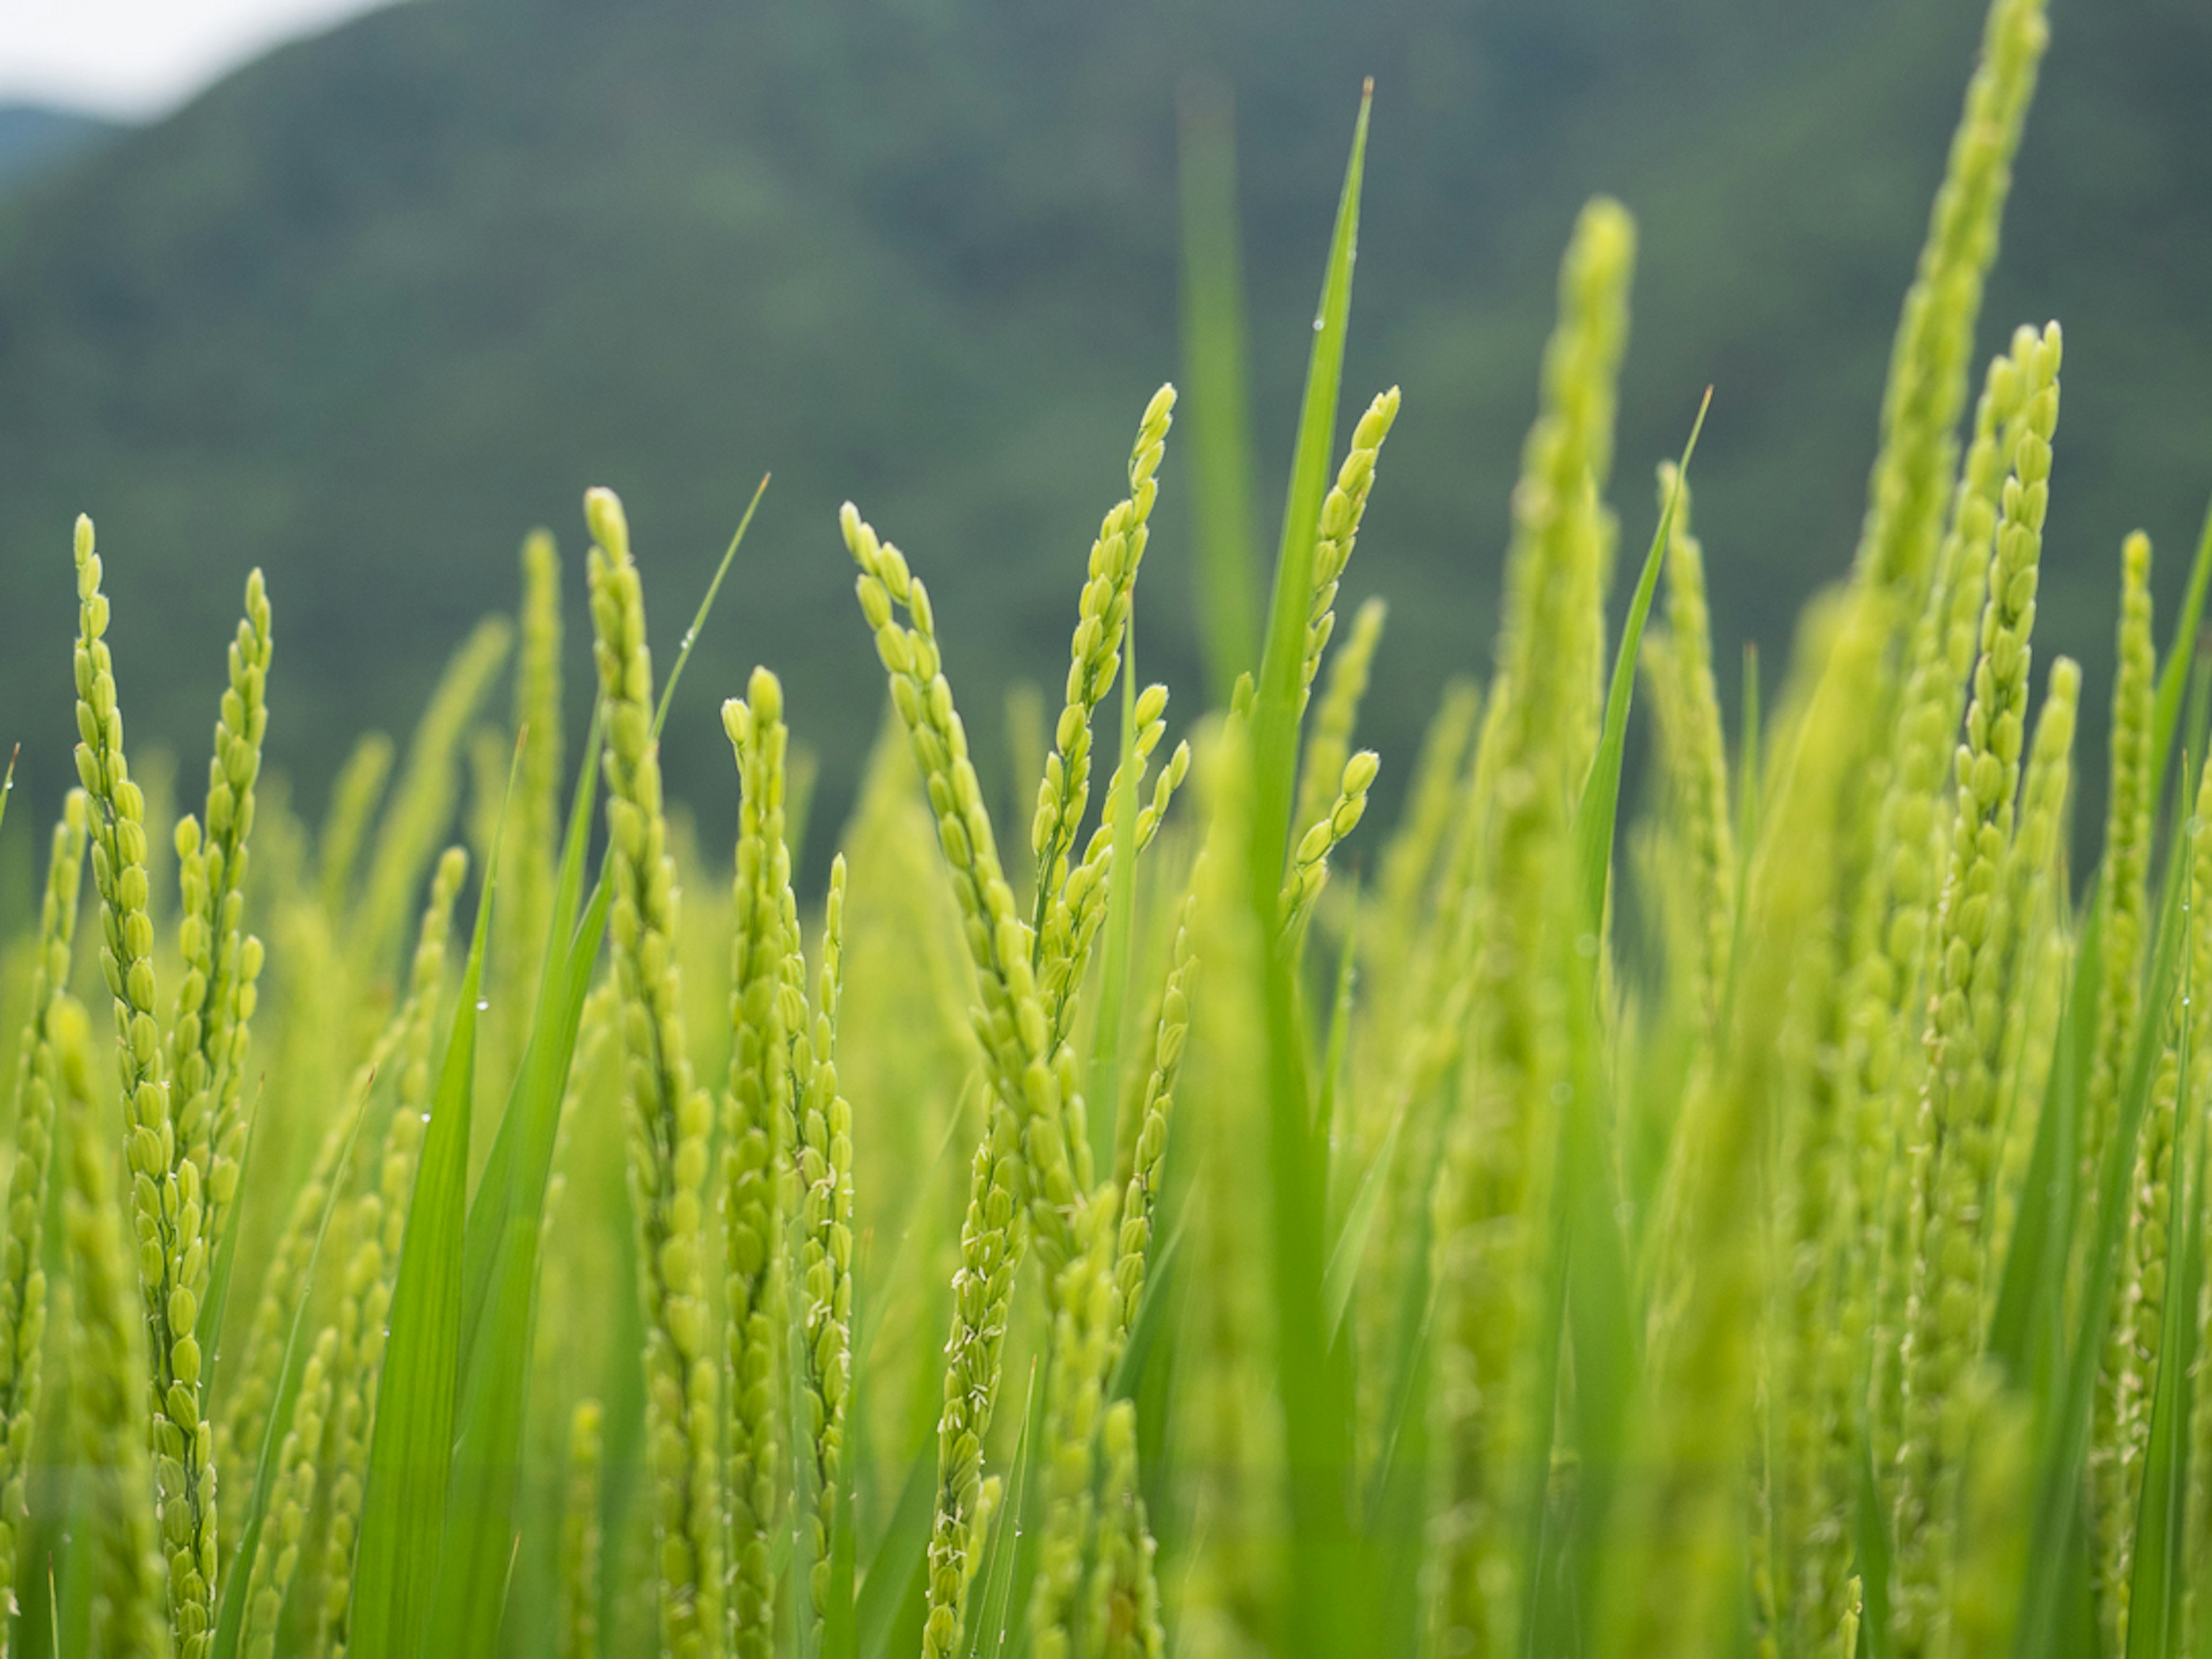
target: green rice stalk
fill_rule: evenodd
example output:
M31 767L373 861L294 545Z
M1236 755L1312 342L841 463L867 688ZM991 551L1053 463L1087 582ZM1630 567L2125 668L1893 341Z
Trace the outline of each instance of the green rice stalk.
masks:
M1837 1224L1856 1234L1844 1267L1841 1330L1866 1332L1871 1383L1853 1380L1872 1395L1869 1434L1878 1478L1890 1492L1899 1431L1899 1345L1910 1267L1905 1236L1907 1181L1900 1154L1923 1053L1917 1043L1928 963L1929 922L1938 898L1944 777L1962 714L2004 478L2039 357L2033 331L2023 329L1989 367L1927 603L1915 625L1887 777L1875 817L1871 872L1856 899L1851 938L1853 965L1847 991L1845 1084L1854 1142L1850 1188Z
M1114 1281L1119 1304L1113 1340L1117 1350L1127 1340L1146 1288L1176 1089L1188 1032L1189 1004L1196 974L1192 928L1194 897L1183 902L1176 927L1170 957L1154 1030L1151 1063L1137 1116L1126 1172L1116 1170L1124 1184Z
M1083 1570L1095 1516L1096 1444L1114 1358L1120 1305L1115 1275L1118 1194L1108 1182L1095 1193L1082 1219L1083 1252L1059 1272L1050 1290L1052 1316L1045 1423L1044 1522L1028 1612L1031 1652L1039 1659L1069 1659L1081 1638L1079 1615L1084 1610Z
M1064 1042L1054 1044L1034 963L1035 934L1016 913L936 643L932 608L924 586L893 545L881 542L848 502L840 516L847 546L863 572L856 586L923 778L959 902L983 1006L975 1018L997 1096L1017 1110L1030 1218L1049 1270L1055 1271L1075 1255L1076 1225L1090 1156L1073 1049ZM894 604L906 610L911 625L902 627L892 619ZM1041 871L1060 861L1040 858Z
M2117 1500L2122 1512L2102 1534L2108 1553L2101 1565L2116 1649L2127 1644L2130 1592L2134 1575L2136 1534L2166 1312L2167 1266L2175 1156L2183 1130L2177 1115L2181 1082L2179 1030L2162 1052L2151 1106L2144 1121L2130 1192L2128 1247L2106 1365L2112 1376L2113 1443L2109 1453L2118 1467ZM2191 842L2189 937L2191 984L2212 984L2212 850L2199 836ZM2212 769L2204 769L2194 810L2198 823L2212 818ZM2185 994L2175 1012L2179 1021L2199 1024Z
M1911 1187L1907 1240L1911 1267L1903 1357L1904 1395L1896 1522L1899 1583L1893 1621L1898 1654L1910 1659L1941 1645L1941 1583L1955 1537L1969 1368L1981 1347L2001 1118L1997 1091L2012 928L2003 877L2011 847L2026 719L2042 527L2047 512L2050 446L2058 412L2059 336L2054 325L2043 336L2049 372L2040 368L2002 495L1965 741L1956 760L1957 810L1938 924L1927 1072L1908 1148Z
M70 978L88 830L88 802L82 791L71 791L52 838L31 972L28 1017L19 1049L15 1093L14 1160L9 1175L7 1231L0 1249L0 1610L12 1606L22 1527L28 1516L25 1487L38 1410L46 1307L46 1276L42 1264L44 1225L61 1078L56 1030ZM0 1656L6 1653L9 1632L0 1626Z
M237 1188L246 1132L240 1097L263 951L261 941L241 928L250 836L267 716L264 687L272 650L270 610L261 572L256 568L246 580L244 617L228 653L228 684L216 729L203 823L189 816L177 826L176 843L182 901L178 953L184 966L170 1032L170 1074L181 1103L180 1133L200 1162L207 1195L205 1231L211 1249L225 1237ZM202 1302L208 1293L205 1266L189 1286Z
M563 1502L560 1567L560 1613L556 1652L559 1659L597 1659L599 1652L599 1607L602 1548L601 1522L604 1413L599 1401L580 1400L571 1414L568 1456L568 1477Z
M1038 979L1054 1042L1068 1038L1075 1005L1100 927L1108 920L1114 865L1114 826L1109 817L1095 830L1079 863L1067 872L1059 890L1047 900L1044 927L1037 940ZM1134 699L1133 742L1129 756L1117 765L1109 786L1109 801L1123 788L1126 771L1133 799L1164 732L1168 694L1165 686L1153 684ZM1136 811L1131 846L1132 861L1149 848L1189 766L1188 748L1181 744L1156 781L1151 799Z
M2112 1133L2120 1090L2142 1018L2142 963L2150 901L2148 885L2154 804L2150 798L2154 659L2150 588L2151 549L2148 538L2136 532L2124 543L2122 596L2110 742L2110 778L2100 896L2105 899L2101 989L2096 1039L2079 1152L2082 1165L2081 1192L2092 1195L2084 1213L2084 1233L2094 1232L2097 1170ZM2121 1395L2127 1264L2124 1258L2120 1294L2098 1379L2089 1459L2100 1615L2107 1644L2117 1651L2124 1632L2127 1575L2112 1576L2126 1553L2125 1531L2131 1523L2122 1455ZM2154 1099L2146 1123L2161 1115Z
M338 771L325 818L319 854L319 884L324 908L333 918L345 915L356 875L362 848L383 794L394 759L394 747L388 735L372 732L360 738Z
M1708 1024L1718 1018L1720 995L1733 935L1736 855L1729 804L1728 757L1713 670L1710 616L1701 544L1692 531L1692 496L1677 465L1662 462L1656 477L1661 508L1674 501L1668 557L1668 629L1662 649L1672 659L1673 708L1663 697L1655 702L1671 783L1680 804L1680 818L1694 878L1694 913L1703 919L1702 937L1692 969L1698 1001Z
M1128 465L1129 496L1109 512L1093 546L1072 646L1066 700L1055 726L1053 750L1046 757L1030 840L1037 878L1032 927L1043 932L1046 902L1066 881L1066 865L1088 804L1091 763L1091 728L1095 712L1110 691L1120 669L1124 631L1149 534L1148 520L1158 493L1156 477L1176 399L1171 384L1156 392L1144 412Z
M2063 656L2053 660L2023 780L2019 826L2005 877L2006 907L2020 925L2005 1006L2004 1069L1999 1088L1999 1106L2010 1118L1991 1237L1995 1260L2007 1258L2037 1118L2055 1052L2069 958L2069 942L2062 923L2068 911L2062 836L2071 778L2071 747L2078 714L2080 665Z
M1538 1159L1556 1137L1547 1133L1553 1084L1564 1079L1558 987L1540 965L1566 878L1568 796L1582 781L1571 757L1595 744L1597 665L1579 672L1604 561L1596 490L1608 467L1635 232L1625 210L1601 198L1583 210L1562 266L1559 319L1546 352L1540 414L1528 440L1516 491L1492 717L1499 723L1493 775L1496 819L1480 851L1481 941L1472 991L1472 1046L1480 1085L1453 1121L1438 1178L1436 1277L1447 1301L1440 1316L1436 1436L1445 1481L1437 1539L1443 1641L1505 1653L1519 1640L1517 1518L1528 1495L1513 1489L1514 1472L1526 1468L1526 1421L1539 1403L1519 1396L1530 1255L1522 1217L1546 1213Z
M74 1304L69 1418L74 1459L93 1480L88 1521L93 1545L87 1639L89 1652L159 1656L168 1651L165 1557L159 1546L143 1400L135 1380L145 1374L145 1326L113 1185L112 1133L93 1091L89 1023L82 1007L65 1000L55 1010L68 1176L62 1209Z
M551 905L562 813L562 785L565 772L562 656L563 639L560 559L552 535L542 530L532 532L522 547L523 591L513 720L524 742L518 787L508 809L510 843L501 861L505 898L495 921L502 933L504 972L514 975L510 1001L516 1010L534 1007ZM519 1064L525 1022L512 1021L515 1049L511 1062Z
M1382 847L1360 933L1363 965L1370 985L1366 1022L1389 1030L1410 984L1417 975L1421 941L1432 937L1435 889L1448 866L1449 853L1465 831L1465 816L1460 812L1468 755L1481 710L1481 690L1468 679L1448 682L1413 763L1401 815Z
M339 1332L331 1325L322 1330L302 1371L291 1421L279 1451L277 1478L267 1520L250 1572L242 1650L252 1659L272 1659L286 1599L298 1566L315 1494L325 1415L331 1396Z
M399 1259L434 1086L433 1066L436 1021L447 971L447 947L454 907L469 866L467 854L449 847L439 860L417 933L408 996L395 1026L402 1034L395 1050L400 1073L374 1186L355 1203L350 1218L355 1243L342 1278L336 1322L331 1442L322 1556L322 1595L319 1641L333 1659L347 1651L351 1629L351 1599L362 1502ZM284 1326L276 1326L271 1349L272 1364L282 1368ZM339 1145L329 1164L334 1173L343 1158L343 1136L334 1122L330 1133ZM311 1260L316 1235L313 1223L301 1237ZM262 1430L238 1441L242 1449L258 1445ZM273 1370L269 1398L276 1397Z
M1279 929L1283 937L1289 938L1301 930L1328 879L1329 854L1358 824L1364 814L1368 793L1379 770L1380 758L1373 750L1360 750L1344 763L1335 799L1324 815L1304 832L1295 846L1279 901Z
M1352 739L1388 614L1387 603L1378 596L1371 596L1355 611L1351 635L1331 664L1327 688L1307 737L1293 823L1311 823L1329 808L1333 787L1351 752Z
M647 1435L653 1483L662 1640L673 1659L697 1659L723 1646L722 1485L718 1449L718 1368L711 1353L705 1278L711 1100L693 1081L673 958L679 906L666 840L641 590L621 504L611 491L595 488L586 498L594 545L588 559L595 653L605 718L605 761L615 897L611 918L617 976L622 988L631 1139L630 1176L647 1314Z
M348 946L352 959L368 964L371 976L383 973L413 914L422 881L451 826L459 793L458 765L465 736L510 647L514 629L506 618L494 616L479 623L453 658L432 694L409 745L405 767L380 820L360 899L351 918Z
M1190 1510L1180 1527L1188 1552L1164 1585L1179 1640L1196 1654L1246 1659L1286 1650L1280 1625L1289 1558L1281 1405L1275 1359L1280 1344L1266 1248L1270 1229L1270 1183L1251 1177L1251 1160L1267 1132L1267 1103L1255 1080L1266 1075L1267 1022L1261 1000L1267 945L1250 903L1242 862L1250 844L1255 785L1250 737L1242 719L1230 719L1200 767L1207 834L1194 873L1189 952L1205 973L1206 994L1192 1004L1182 1090L1206 1108L1191 1115L1189 1314L1177 1340L1175 1450L1183 1476L1175 1493Z
M2110 743L2111 767L2101 890L2106 895L2102 998L2081 1153L2087 1173L2110 1135L2115 1102L2140 1010L2140 968L2143 945L2154 805L2148 794L2151 765L2151 710L2154 665L2150 588L2151 548L2148 538L2140 532L2129 536L2122 550L2123 585L2118 641L2118 670L2114 689Z
M741 784L732 969L732 1044L726 1165L728 1360L732 1392L726 1486L730 1506L731 1589L728 1607L735 1653L763 1656L773 1651L775 1577L771 1557L778 1517L784 1303L784 1185L778 1174L791 1158L794 1086L791 1044L803 1038L804 1007L794 1008L793 958L799 947L784 828L785 755L787 743L779 682L763 668L754 671L749 700L725 702L722 720L735 751Z
M1380 449L1397 415L1402 398L1395 386L1375 398L1355 426L1346 458L1322 503L1316 539L1301 683L1302 710L1335 626L1334 602L1371 489Z
M843 1479L847 1411L851 1390L854 1247L853 1109L840 1091L836 1056L842 990L846 867L842 855L833 862L811 1019L793 1048L793 1063L805 1073L797 1098L793 1148L799 1185L798 1311L804 1343L799 1375L805 1397L799 1404L800 1421L806 1425L812 1496L811 1537L805 1541L817 1636L832 1601L832 1547Z
M1884 394L1881 438L1856 564L1863 579L1876 583L1899 604L1900 617L1912 616L1936 552L1957 423L1965 403L1968 359L1987 275L1996 252L1998 232L2016 152L2048 34L2044 0L1993 0L1986 19L1981 50L1893 345Z
M217 1425L217 1467L234 1467L235 1449L258 1447L264 1436L267 1413L277 1392L287 1337L298 1299L307 1289L303 1281L315 1253L316 1241L331 1184L337 1181L352 1133L354 1115L349 1109L331 1111L303 1180L267 1257L256 1303L238 1358L225 1368L228 1396ZM349 1103L365 1098L380 1073L417 1027L418 1006L411 998L394 1015L356 1071L341 1101ZM437 945L442 965L444 926L450 924L450 896Z
M1104 1481L1097 1565L1092 1571L1089 1613L1079 1632L1082 1659L1163 1659L1165 1650L1155 1567L1156 1545L1150 1531L1138 1478L1136 1408L1131 1401L1117 1401L1107 1407L1103 1427Z
M1688 1659L1724 1650L1742 1605L1743 1504L1755 1386L1755 1329L1769 1267L1755 1200L1761 1150L1771 1142L1774 1116L1803 1103L1832 985L1838 839L1845 794L1860 785L1857 732L1876 687L1891 624L1880 594L1849 594L1808 654L1811 688L1788 725L1747 884L1741 960L1717 1066L1686 1104L1674 1168L1678 1194L1657 1274L1646 1401L1628 1442L1639 1454L1614 1503L1595 1653L1607 1659Z
M2192 1421L2190 1426L2188 1488L2185 1508L2183 1600L2181 1654L2199 1659L2212 1649L2212 1385L2200 1368L2192 1397ZM2212 1354L2212 1281L2201 1288L2197 1315L2197 1352L2202 1367L2205 1356ZM2197 1224L2203 1236L2202 1248L2212 1256L2212 1192L2201 1195ZM2192 1081L2191 1097L2201 1103L2208 1098ZM2205 1052L2192 1041L2192 1054L2201 1055ZM2201 1030L2203 1014L2197 1013Z
M110 616L90 520L79 517L75 545L80 624L76 664L79 732L76 768L91 804L93 865L103 908L103 966L115 1007L118 1062L126 1117L126 1148L137 1228L140 1279L149 1328L150 1406L157 1503L169 1571L170 1616L180 1659L201 1659L212 1634L218 1544L211 1435L202 1420L197 1295L209 1254L203 1178L174 1111L158 1022L142 792L129 779L111 659L104 637Z
M1973 1426L1966 1451L1956 1563L1946 1583L1947 1617L1954 1651L1962 1655L1994 1655L2010 1651L2021 1575L2033 1569L2026 1547L2033 1464L2031 1413L2023 1396L1999 1394L1985 1368L1977 1373L1965 1413Z

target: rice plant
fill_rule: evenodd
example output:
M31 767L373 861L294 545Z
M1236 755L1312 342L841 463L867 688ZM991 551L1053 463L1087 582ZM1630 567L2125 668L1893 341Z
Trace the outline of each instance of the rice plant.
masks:
M260 760L283 702L280 611L256 574L226 660L204 803L179 819L133 768L93 524L76 526L77 773L7 983L16 1079L0 1285L0 1647L27 1654L1139 1659L1189 1655L2212 1658L2211 1168L2211 686L2191 657L2212 574L2210 522L2161 659L2143 537L2125 544L2102 850L2079 872L2069 807L2083 674L2033 647L2064 362L2059 326L2021 326L1976 379L1980 303L2046 31L2041 0L1996 0L1894 349L1857 556L1808 611L1771 714L1724 719L1690 483L1696 436L1657 470L1656 531L1618 596L1613 421L1637 240L1623 207L1594 201L1574 228L1521 470L1489 677L1445 687L1391 830L1363 829L1382 760L1357 745L1386 611L1336 611L1401 400L1376 395L1336 451L1366 141L1363 100L1325 270L1270 594L1243 561L1241 420L1216 413L1197 474L1218 703L1186 720L1137 672L1139 581L1161 490L1177 486L1172 386L1147 403L1081 579L1063 698L1009 793L986 781L945 663L927 571L848 505L836 526L886 687L887 720L823 892L798 884L810 769L772 671L720 705L742 801L733 837L697 825L667 791L657 737L744 526L665 672L645 627L643 550L611 491L585 497L594 712L571 779L562 719L562 563L550 536L526 544L519 619L485 623L434 691L395 784L392 741L364 738L314 836ZM1188 277L1201 331L1239 328L1231 262L1194 247ZM1648 783L1620 819L1639 687L1655 714ZM489 697L519 636L512 710Z

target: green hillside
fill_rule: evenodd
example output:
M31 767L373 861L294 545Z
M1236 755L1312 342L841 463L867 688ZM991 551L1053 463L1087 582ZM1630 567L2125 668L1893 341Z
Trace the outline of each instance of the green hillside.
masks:
M1486 662L1510 480L1565 228L1589 191L1620 193L1644 233L1616 495L1632 537L1650 522L1648 467L1676 447L1701 388L1717 384L1698 502L1724 637L1778 637L1808 588L1841 570L1857 525L1882 362L1979 21L1971 0L1771 7L1741 0L1557 0L1081 3L1075 0L415 0L259 62L181 112L0 203L0 710L42 787L66 775L68 524L81 507L99 518L133 730L198 752L211 711L199 706L249 563L267 567L281 630L272 750L316 809L343 736L410 718L428 677L478 614L509 601L520 533L544 521L575 550L580 489L603 481L625 494L668 642L763 470L776 477L669 741L673 776L730 774L713 706L756 657L778 665L835 808L875 720L880 689L830 515L851 495L930 574L966 707L995 707L981 664L1012 657L1056 682L1069 591L1145 397L1175 370L1174 100L1182 76L1210 72L1237 87L1262 447L1283 452L1340 157L1363 73L1379 88L1351 374L1356 389L1402 382L1407 401L1350 585L1397 601L1373 714L1386 755L1402 756L1442 674ZM2045 614L2051 647L2108 658L2113 549L2138 521L2160 538L2170 592L2212 474L2212 339L2201 306L2212 256L2212 15L2193 0L2062 4L1985 336L2055 313L2069 331ZM1189 581L1171 446L1145 665L1197 696L1193 641L1161 595Z
M52 169L56 168L113 130L110 123L84 113L33 103L0 103L0 193L27 185Z

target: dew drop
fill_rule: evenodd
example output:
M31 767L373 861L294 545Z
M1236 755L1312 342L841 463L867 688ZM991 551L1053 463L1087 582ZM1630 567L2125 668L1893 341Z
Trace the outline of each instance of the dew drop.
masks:
M489 1006L488 999L479 999L476 1004L477 1011L480 1012L488 1012Z
M1317 314L1313 322L1313 330L1317 332L1322 331L1324 326L1324 319Z

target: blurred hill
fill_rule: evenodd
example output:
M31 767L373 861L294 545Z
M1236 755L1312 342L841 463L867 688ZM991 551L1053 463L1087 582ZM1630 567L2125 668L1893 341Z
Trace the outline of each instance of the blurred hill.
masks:
M47 170L61 164L84 147L114 131L111 123L84 113L29 103L0 103L0 192L26 185Z
M1370 731L1401 769L1443 675L1486 664L1510 489L1566 227L1587 193L1619 193L1644 230L1615 497L1630 546L1649 535L1651 463L1677 449L1700 390L1718 386L1698 474L1723 649L1755 636L1778 659L1797 603L1844 568L1859 520L1883 362L1980 26L1978 0L1765 6L1751 0L415 0L259 61L161 125L93 149L0 203L0 706L38 781L67 775L70 515L93 511L111 576L118 670L135 738L173 744L197 770L244 571L267 567L281 630L271 745L311 811L356 730L409 722L439 664L477 615L512 602L515 544L534 522L558 532L581 614L580 491L607 482L629 501L665 660L757 478L776 476L667 738L672 786L718 815L734 789L714 708L757 658L784 672L799 736L823 754L828 818L876 721L882 690L831 517L850 495L931 579L953 675L988 766L1009 675L1058 685L1082 562L1146 395L1176 370L1173 106L1184 76L1213 76L1237 89L1260 443L1271 468L1286 451L1320 261L1361 75L1378 82L1347 400L1401 381L1407 399L1347 588L1395 601ZM2212 15L2197 0L2061 0L1984 337L2056 314L2069 329L2044 643L2084 655L2102 688L2120 535L2150 528L2173 592L2212 474L2212 350L2202 277L2212 266ZM1180 475L1170 444L1142 664L1197 703Z

